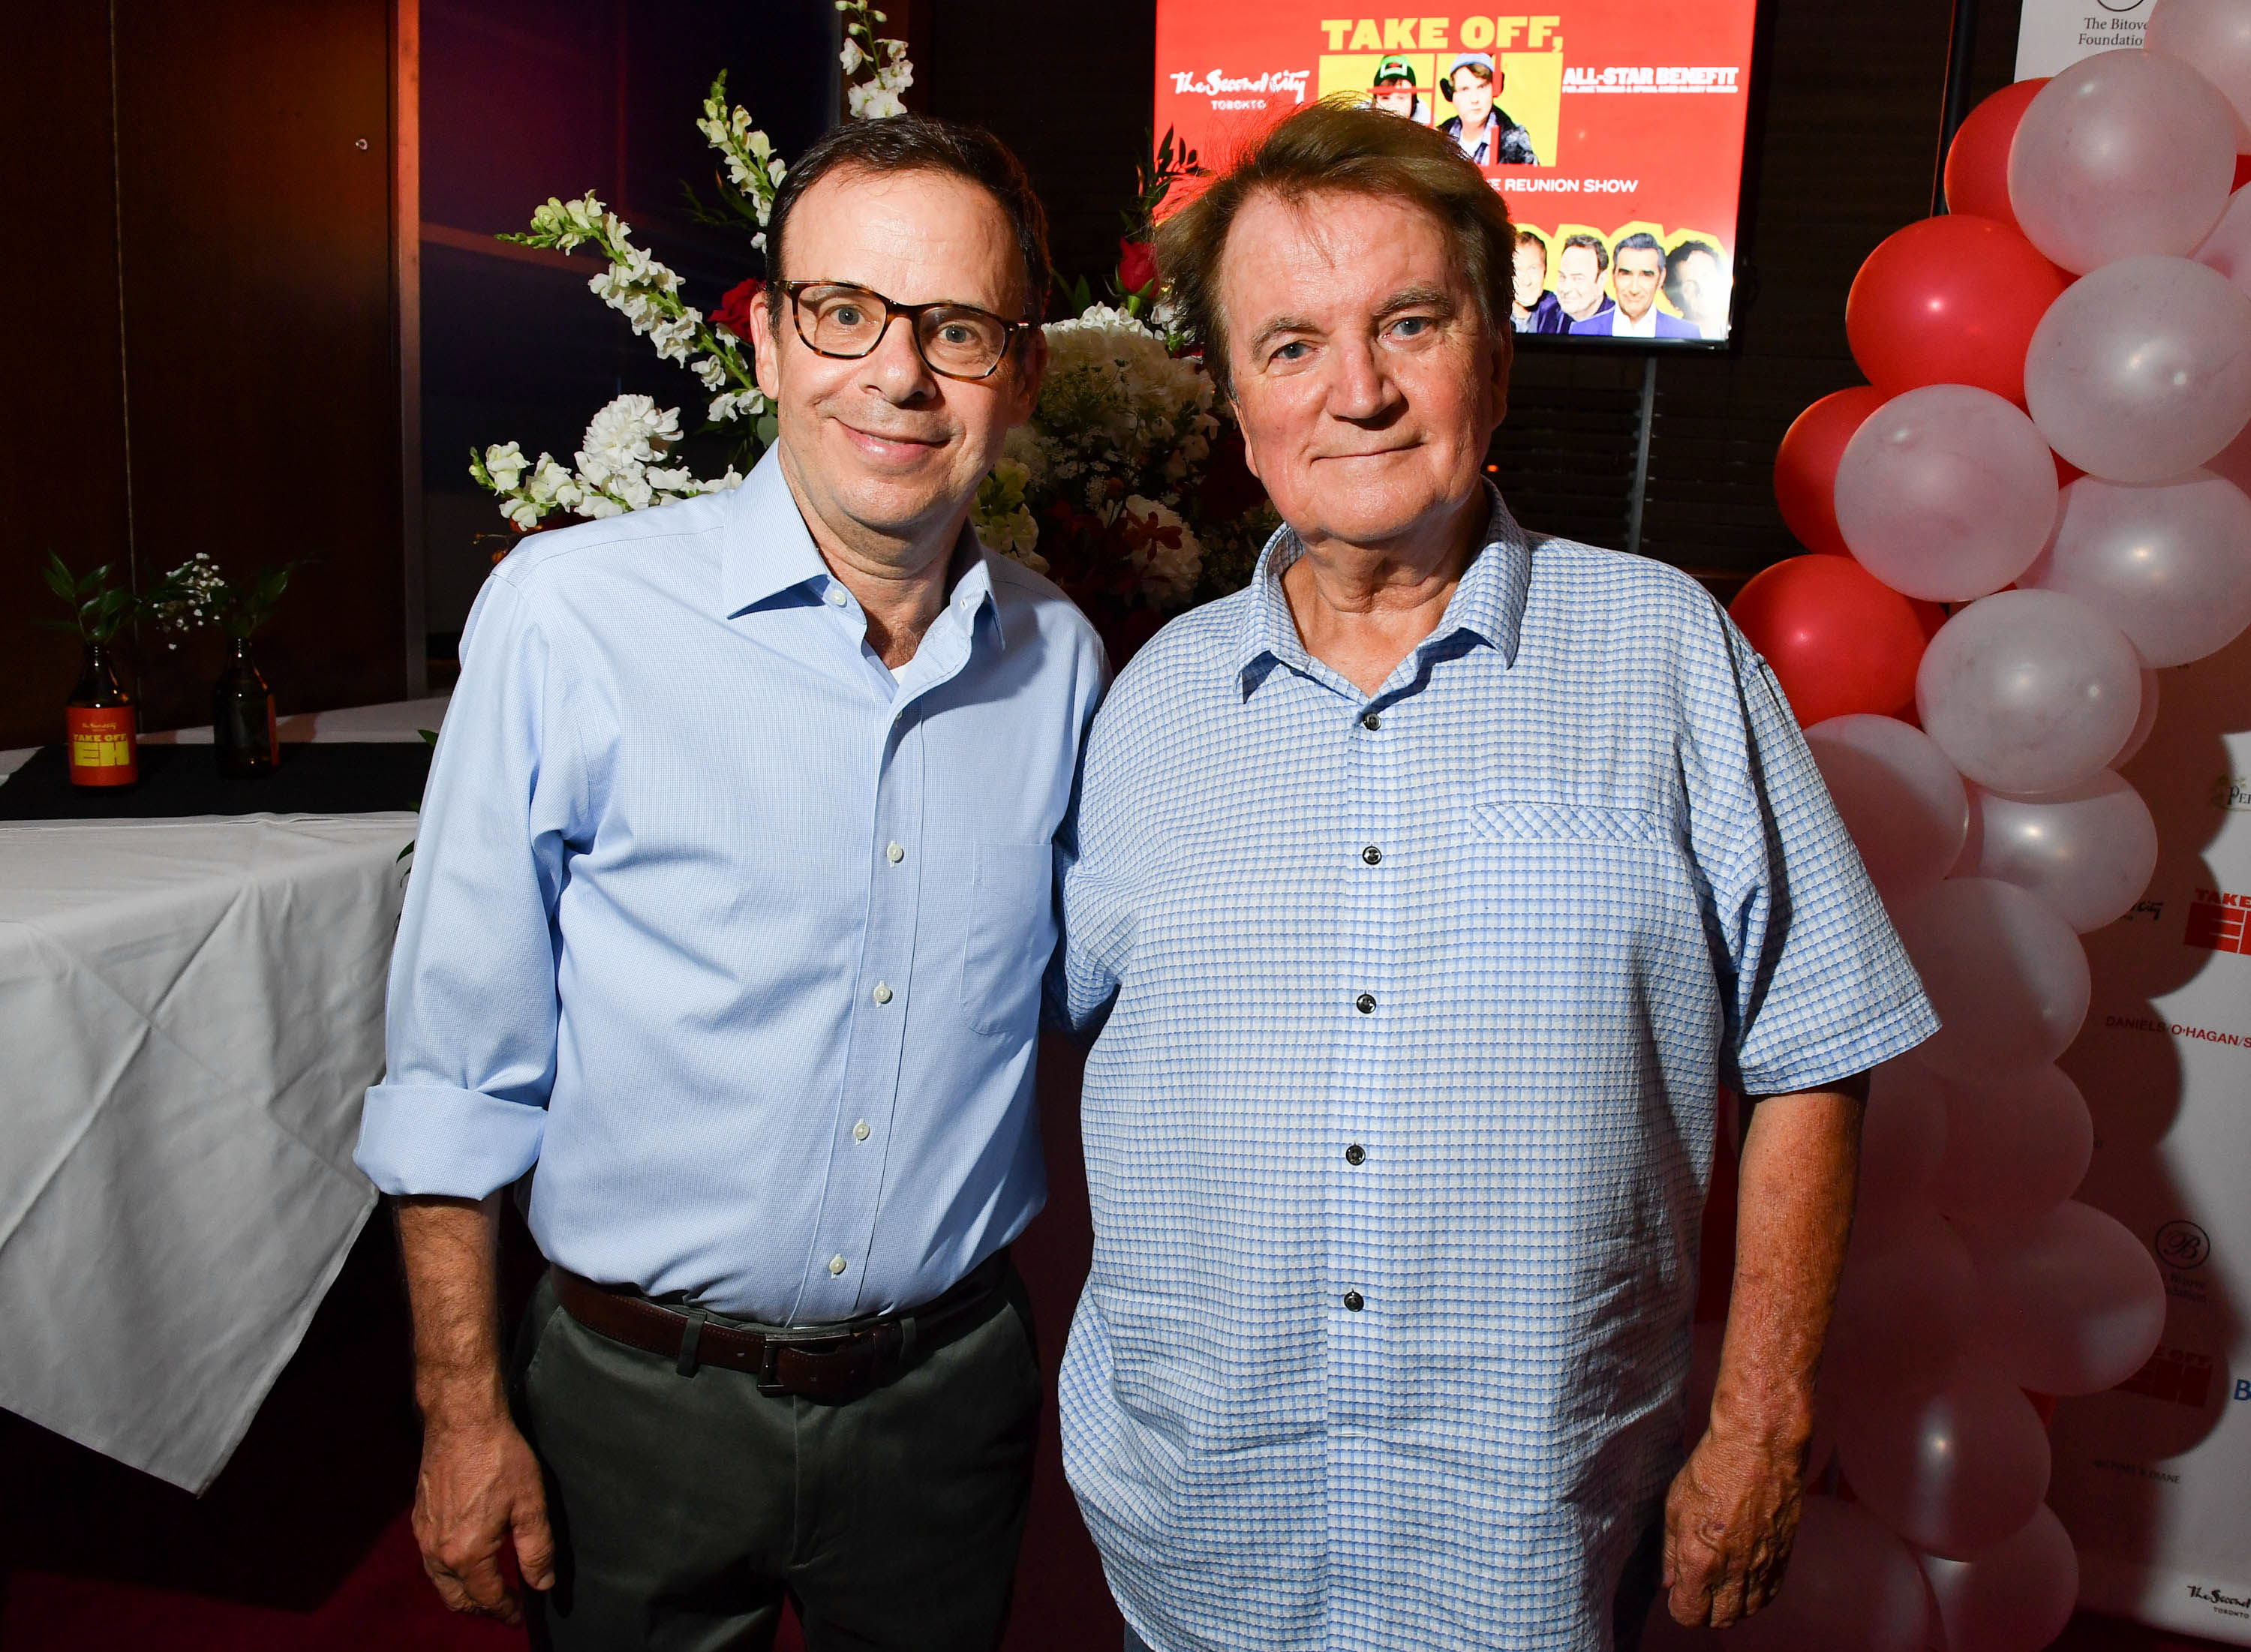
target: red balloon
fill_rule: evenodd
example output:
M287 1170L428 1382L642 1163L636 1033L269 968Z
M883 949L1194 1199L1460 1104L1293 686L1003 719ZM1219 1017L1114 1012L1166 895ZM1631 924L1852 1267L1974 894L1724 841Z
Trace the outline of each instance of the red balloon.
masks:
M1870 387L1858 386L1830 394L1811 404L1790 426L1777 449L1775 469L1775 492L1783 518L1793 535L1812 552L1839 556L1851 555L1839 528L1834 509L1834 486L1839 463L1845 447L1867 418L1887 399L1884 393Z
M2014 229L1989 218L1957 215L1920 220L1888 236L1865 261L1847 295L1846 328L1852 354L1873 384L1890 396L1932 384L1962 384L1981 388L2021 404L2024 399L2024 367L2032 335L2046 311L2067 285L2067 278Z
M2018 228L2008 197L2006 177L2008 153L2026 107L2047 82L2046 77L2019 81L1998 90L1982 101L1966 116L1950 146L1943 169L1943 193L1950 212L1983 217Z
M1752 578L1737 595L1728 612L1749 640L1769 662L1802 728L1850 713L1891 715L1913 700L1916 671L1928 638L1913 605L1850 558L1811 555L1779 562Z

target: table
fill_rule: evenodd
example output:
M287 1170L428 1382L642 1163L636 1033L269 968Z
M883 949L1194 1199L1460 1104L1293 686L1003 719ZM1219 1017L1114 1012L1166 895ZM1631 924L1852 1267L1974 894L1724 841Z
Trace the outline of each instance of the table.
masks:
M0 1407L187 1490L200 1491L217 1476L286 1363L376 1201L350 1161L365 1087L383 1072L383 989L407 870L397 858L415 833L415 815L398 812L19 823L0 826ZM443 713L441 700L289 721L287 734L315 740L415 739Z

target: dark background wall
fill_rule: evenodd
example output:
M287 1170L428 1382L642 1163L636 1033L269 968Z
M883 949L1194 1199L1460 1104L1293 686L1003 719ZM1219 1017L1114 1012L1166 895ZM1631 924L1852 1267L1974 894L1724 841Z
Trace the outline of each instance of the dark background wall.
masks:
M475 536L505 529L493 501L467 474L468 450L515 439L529 456L548 450L567 465L591 414L621 392L649 393L694 431L708 396L683 368L661 362L585 284L602 266L590 248L569 257L504 246L491 237L521 230L541 202L594 192L632 227L634 241L683 275L683 297L707 313L731 286L763 268L745 235L698 224L682 193L688 183L710 201L715 157L693 124L715 73L728 71L730 100L747 107L784 156L794 156L824 128L835 100L832 0L767 0L724 5L697 0L423 0L421 81L422 438L427 615L436 682L490 560ZM724 446L714 442L689 453L700 474L724 469Z
M112 12L91 0L14 9L0 66L0 135L17 246L0 279L14 382L0 411L0 484L8 501L0 539L0 747L55 738L75 668L76 644L31 624L55 611L37 572L51 548L80 570L107 561L142 584L201 550L237 576L293 558L312 557L260 652L292 709L391 698L404 688L391 191L391 16L385 0L328 0L310 8L278 0L137 0ZM207 638L180 649L141 648L141 682L150 727L207 721L217 645Z

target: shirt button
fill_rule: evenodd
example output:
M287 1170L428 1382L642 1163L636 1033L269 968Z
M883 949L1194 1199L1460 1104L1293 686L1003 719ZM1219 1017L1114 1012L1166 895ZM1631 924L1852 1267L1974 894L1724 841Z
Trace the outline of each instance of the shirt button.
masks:
M828 1263L828 1270L832 1275L841 1275L845 1272L848 1265L846 1259L842 1255L832 1257Z
M841 584L832 584L827 591L826 599L830 605L841 609L848 606L849 599L847 593Z
M1362 1014L1372 1014L1376 1007L1376 1001L1373 995L1363 992L1354 1001L1355 1008Z
M873 990L872 995L874 1001L879 1005L886 1005L891 1001L894 995L892 991L885 983L878 982Z
M1360 1144L1354 1144L1348 1146L1345 1151L1344 1157L1348 1165L1358 1166L1363 1163L1367 1156L1364 1148Z
M853 1128L852 1133L855 1142L865 1142L870 1134L869 1127L866 1121L862 1120L856 1123Z
M1375 731L1380 729L1381 720L1378 714L1371 710L1364 714L1360 720L1363 727L1369 731Z
M888 845L885 852L888 861L895 865L903 861L905 853L902 846L894 840Z
M1364 1308L1364 1299L1361 1294L1354 1290L1348 1290L1342 1296L1343 1304L1347 1310L1357 1313ZM832 1264L833 1271L836 1264Z
M1361 857L1365 863L1372 867L1380 863L1383 857L1380 847L1372 844L1364 847L1361 854Z

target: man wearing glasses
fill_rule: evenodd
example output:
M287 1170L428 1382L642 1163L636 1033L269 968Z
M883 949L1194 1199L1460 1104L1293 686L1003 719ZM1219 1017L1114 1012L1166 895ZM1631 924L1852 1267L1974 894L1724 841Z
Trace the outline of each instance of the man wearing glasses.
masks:
M1042 1385L1023 1289L1006 1252L1045 1196L1031 1085L1042 975L1056 940L1051 846L1106 667L1091 626L1045 580L982 550L965 525L975 488L1034 402L1046 357L1036 322L1049 279L1042 214L1015 158L984 133L909 116L832 132L787 174L768 227L775 279L752 321L759 383L778 408L779 439L739 490L542 536L511 554L481 594L431 779L391 975L387 1079L370 1092L357 1162L398 1202L426 1439L413 1524L427 1570L450 1607L517 1619L503 1555L521 1571L544 1644L566 1649L769 1644L786 1595L814 1648L986 1650L998 1641L1026 1511ZM503 1371L494 1262L499 1197L514 1185L550 1264Z

